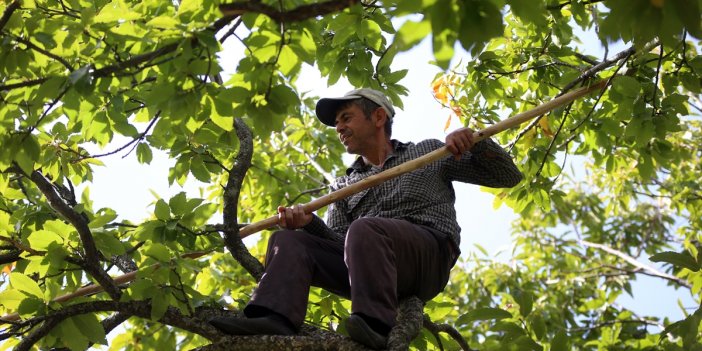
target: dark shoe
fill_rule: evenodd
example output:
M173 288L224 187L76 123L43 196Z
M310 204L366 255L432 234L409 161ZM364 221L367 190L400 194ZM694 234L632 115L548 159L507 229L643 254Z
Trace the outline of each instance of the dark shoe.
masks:
M346 321L346 328L349 335L353 340L373 349L378 350L386 348L388 337L381 334L373 330L361 316L352 313Z
M232 335L294 335L296 332L283 317L272 315L256 318L234 317L216 317L208 321L213 326L223 332Z

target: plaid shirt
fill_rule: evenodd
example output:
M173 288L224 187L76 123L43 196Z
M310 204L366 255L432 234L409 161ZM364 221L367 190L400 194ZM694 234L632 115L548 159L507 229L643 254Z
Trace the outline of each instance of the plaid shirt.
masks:
M466 153L458 161L453 157L448 157L421 168L386 181L376 186L357 193L330 205L327 212L326 225L317 215L304 229L309 233L334 240L343 240L351 222L362 217L377 217L401 219L420 225L427 226L445 234L453 240L456 250L460 243L460 228L456 220L455 197L452 181L458 181L491 187L512 187L521 181L522 175L513 162L509 154L490 138L477 143L471 151ZM337 178L331 186L332 191L339 189L440 148L446 144L434 138L417 143L402 143L392 139L393 152L387 158L382 167L367 165L360 156L347 171L347 175Z

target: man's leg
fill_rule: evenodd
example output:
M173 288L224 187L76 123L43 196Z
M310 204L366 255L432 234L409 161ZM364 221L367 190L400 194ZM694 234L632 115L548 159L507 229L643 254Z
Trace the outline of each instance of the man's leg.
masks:
M448 253L448 241L438 238L424 227L401 220L380 218L361 218L352 223L346 236L345 259L349 272L351 288L352 312L381 322L388 327L394 326L398 305L398 298L406 297L414 295L425 301L434 297L445 287L453 260Z
M256 317L261 307L285 316L297 329L303 324L306 311L310 286L319 286L335 293L345 296L349 295L348 273L343 258L343 243L327 240L302 231L286 230L274 233L269 240L265 266L265 272L249 303L244 312L247 316Z

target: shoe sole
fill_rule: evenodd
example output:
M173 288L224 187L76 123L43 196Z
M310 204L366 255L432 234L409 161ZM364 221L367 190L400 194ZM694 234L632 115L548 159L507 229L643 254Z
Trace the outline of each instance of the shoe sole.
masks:
M387 342L387 338L380 336L377 332L373 331L361 317L352 315L347 319L346 328L349 335L353 340L373 349L378 350L386 348Z

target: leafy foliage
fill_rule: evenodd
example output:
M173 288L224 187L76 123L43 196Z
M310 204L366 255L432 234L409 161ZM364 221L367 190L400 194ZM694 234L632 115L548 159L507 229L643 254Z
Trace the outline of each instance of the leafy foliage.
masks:
M702 286L700 157L702 76L700 0L600 1L439 0L314 2L302 1L241 1L225 4L209 0L157 1L20 0L0 4L0 266L0 313L20 320L2 325L2 349L63 348L78 350L107 342L106 333L121 324L121 333L110 340L110 349L176 349L201 347L220 336L202 328L202 313L243 307L255 283L257 266L265 250L266 235L242 251L237 224L259 220L278 205L305 202L319 194L342 166L337 156L342 152L332 131L317 129L312 110L316 98L296 89L303 65L314 65L330 85L344 78L354 85L382 89L400 107L408 89L401 84L407 70L393 70L393 57L431 39L436 65L447 72L433 83L436 98L472 128L481 128L596 78L609 80L606 90L560 109L521 129L496 136L510 148L527 178L518 188L494 191L496 207L505 203L521 215L515 224L512 265L466 252L447 290L424 308L430 319L451 324L473 348L488 350L700 350L702 309L696 306L678 321L639 315L615 303L639 275L649 275L689 292L699 304ZM89 187L95 167L110 166L109 156L120 153L146 164L164 153L172 162L168 175L169 184L204 183L201 197L192 198L183 193L155 200L151 217L139 223L128 222L111 208L94 208ZM333 330L348 313L349 302L316 289L311 295L308 323ZM459 349L460 343L450 334L432 334L429 327L413 342L414 349ZM599 58L578 45L582 35L595 35L608 50L617 39L629 49ZM222 62L217 53L236 39L243 48L238 62ZM104 291L64 301L53 300L89 283ZM457 43L472 55L452 68ZM123 272L136 274L127 287L109 277ZM237 68L225 81L221 76L224 66ZM586 170L568 172L566 160Z

